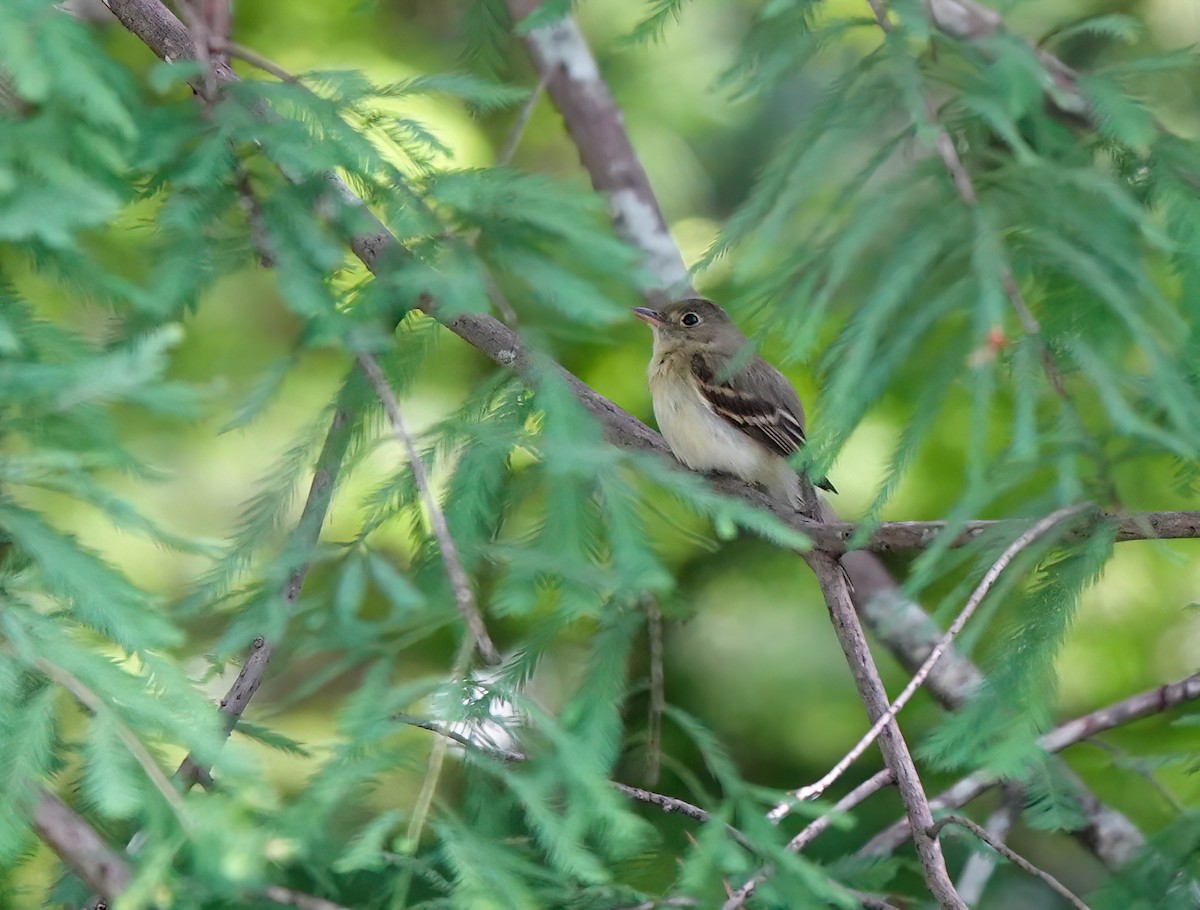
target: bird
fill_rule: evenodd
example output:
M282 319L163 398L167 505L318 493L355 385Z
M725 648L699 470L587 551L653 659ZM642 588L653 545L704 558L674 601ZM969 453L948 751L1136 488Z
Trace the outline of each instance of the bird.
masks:
M704 298L692 297L659 308L632 307L633 314L649 325L653 333L653 350L647 374L654 414L664 439L677 459L692 470L723 472L763 487L772 499L796 509L801 505L802 480L787 459L806 444L804 410L791 381L751 349L748 340L721 306ZM836 494L837 490L824 477L814 484Z

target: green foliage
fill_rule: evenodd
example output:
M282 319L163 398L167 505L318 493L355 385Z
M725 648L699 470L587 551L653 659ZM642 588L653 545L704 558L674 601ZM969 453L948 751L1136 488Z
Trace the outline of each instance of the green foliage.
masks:
M1123 907L1132 910L1181 910L1195 903L1195 882L1200 873L1200 819L1192 812L1183 815L1153 838L1127 865L1124 870L1089 900L1089 904L1100 910L1116 910Z
M1043 561L1027 594L1017 606L991 661L984 665L988 676L982 689L964 708L948 718L934 732L922 752L932 763L945 768L983 767L1000 774L1020 778L1031 774L1031 800L1046 803L1054 786L1045 770L1044 755L1036 746L1036 738L1049 725L1056 687L1054 658L1061 645L1082 589L1094 582L1111 554L1112 530L1103 527L1074 550L1052 553Z

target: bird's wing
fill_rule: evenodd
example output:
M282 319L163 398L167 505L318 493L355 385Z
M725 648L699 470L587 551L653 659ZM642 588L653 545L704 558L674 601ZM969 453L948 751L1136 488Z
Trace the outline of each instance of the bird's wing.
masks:
M741 367L728 376L724 375L704 353L698 353L692 356L691 366L692 374L700 393L715 413L764 446L784 457L790 456L805 443L804 414L799 399L789 381L780 373L759 357L753 356Z

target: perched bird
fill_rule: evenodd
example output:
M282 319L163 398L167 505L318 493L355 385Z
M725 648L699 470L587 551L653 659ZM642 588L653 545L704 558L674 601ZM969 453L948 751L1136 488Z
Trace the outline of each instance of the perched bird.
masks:
M653 329L654 343L648 374L654 413L662 434L675 456L690 468L703 471L721 471L763 486L775 500L795 507L800 503L801 479L786 459L806 443L804 413L795 389L781 373L750 350L748 341L723 308L705 299L691 298L657 309L636 306L632 311ZM824 478L815 484L834 493L836 489Z

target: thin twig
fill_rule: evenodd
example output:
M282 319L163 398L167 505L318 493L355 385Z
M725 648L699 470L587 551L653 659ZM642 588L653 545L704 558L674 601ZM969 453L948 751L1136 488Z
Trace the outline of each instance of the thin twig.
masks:
M814 820L797 834L788 844L788 849L794 852L800 852L832 825L838 816L847 812L875 793L894 783L894 776L888 768L875 774L856 787L835 803L831 811Z
M877 773L844 796L827 812L811 822L788 843L787 850L799 853L837 820L842 815L875 793L894 782L894 776L889 768ZM730 895L721 910L738 910L774 872L774 865L765 865Z
M970 819L960 815L947 815L939 819L926 830L930 837L937 837L943 828L951 824L964 828L1001 855L1029 874L1040 879L1061 896L1079 910L1091 910L1084 902L1049 873L1041 869L992 836L987 830Z
M1173 811L1181 814L1188 811L1187 806L1159 780L1152 770L1139 764L1129 751L1097 737L1090 737L1082 741L1105 752L1110 756L1124 763L1124 767L1143 779Z
M254 67L272 75L282 81L290 84L299 85L303 84L297 76L271 60L250 48L229 40L216 41L215 47L229 54L230 57L240 59Z
M353 373L344 382L335 402L328 430L316 463L308 494L300 517L285 543L284 551L300 560L291 570L280 594L286 608L290 611L298 601L311 564L307 556L317 544L332 499L337 477L349 446L357 394ZM259 635L251 644L249 654L233 684L221 700L219 709L227 736L232 731L261 684L274 649L274 643ZM173 776L185 791L197 782L208 778L212 768L189 753Z
M805 556L817 577L837 636L841 645L868 716L874 722L888 711L887 696L848 593L845 573L835 557L815 549ZM900 796L914 829L923 833L932 822L930 806L908 748L895 720L891 717L883 727L880 743L885 762L895 777ZM950 880L939 844L932 837L914 838L925 881L934 899L946 910L967 910Z
M984 891L997 865L997 856L992 853L974 852L969 856L964 864L957 883L958 892L968 904L973 906L981 900ZM1011 827L1020 811L1020 805L1014 800L1006 799L1003 805L990 816L984 827L997 842L1004 843Z
M410 857L415 856L419 848L420 839L428 818L447 752L448 736L434 737L429 761L412 812L406 832L403 850ZM451 683L459 683L467 671L477 640L469 631L458 649L450 675ZM400 880L393 891L391 906L398 909L407 906L407 897L413 873L413 863L406 863L402 871ZM391 391L385 380L384 385Z
M1186 539L1200 538L1200 511L1182 510L1119 514L1096 509L1095 523L1107 522L1113 525L1114 539L1116 543L1147 540ZM882 553L918 551L929 547L951 528L951 522L937 520L933 521L898 521L882 522L872 528L868 539L860 544L862 549ZM832 520L816 522L801 518L797 525L812 541L814 545L833 553L848 553L848 544L859 533L860 525ZM956 526L955 538L946 545L955 548L964 547L984 535L997 531L1011 532L1029 523L1023 519L972 520ZM1085 537L1091 525L1068 533L1065 542L1074 542Z
M108 716L113 720L119 737L133 758L146 774L151 783L175 813L181 824L187 827L182 798L143 743L100 696L70 672L40 657L35 660L36 667L49 678L67 690L82 704L95 714Z
M404 714L397 714L392 718L408 725L436 733L454 741L468 750L482 753L506 763L521 762L527 760L527 756L523 753L513 750L504 749L494 745L481 743L449 727L435 721L427 720Z
M1040 737L1038 743L1043 750L1052 754L1100 733L1164 711L1183 703L1200 699L1200 672L1182 680L1146 691L1064 723ZM977 772L959 781L930 801L931 809L938 810L959 808L1002 781L996 775L985 772ZM895 850L909 837L909 821L902 820L876 835L859 852L863 855L885 855Z
M463 566L443 511L434 494L424 465L413 438L406 428L398 399L374 356L366 352L360 352L357 356L358 363L376 391L391 424L396 437L404 449L438 544L445 570L450 581L456 606L463 617L470 637L486 663L494 665L501 661L500 655L487 630L475 599L469 578Z
M663 717L666 709L663 657L663 617L656 598L648 595L644 600L647 622L647 632L649 656L649 694L646 775L646 782L652 786L658 782L661 764L662 736Z
M793 791L791 795L792 799L800 802L819 797L857 760L876 739L886 724L893 720L925 681L933 667L946 651L1006 569L1018 555L1040 537L1067 519L1091 508L1086 504L1062 508L1040 520L1018 537L990 567L967 600L961 611L901 693L858 742L829 772L816 782ZM768 815L772 822L777 823L790 812L791 802L781 802Z
M669 814L680 814L703 823L711 822L711 813L682 799L615 781L609 781L612 787L629 798L655 806ZM528 757L521 753L475 742L468 737L440 724L401 714L395 718L412 726L427 730L460 744L469 751L479 753L507 763L526 761ZM758 850L741 831L728 824L724 826L733 839L750 852L758 854Z
M497 155L497 165L506 166L510 163L533 113L545 90L547 78L543 73L518 113L517 117L509 131L501 148Z

